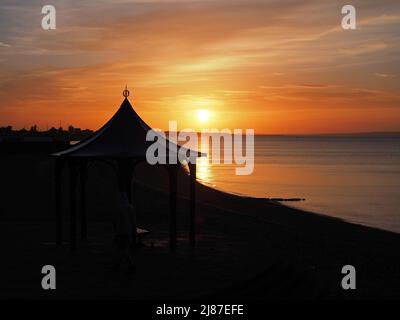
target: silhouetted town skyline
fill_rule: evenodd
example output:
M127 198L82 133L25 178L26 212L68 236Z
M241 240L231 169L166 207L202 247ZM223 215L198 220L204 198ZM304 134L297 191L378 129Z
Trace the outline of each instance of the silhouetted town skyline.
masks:
M11 125L4 126L0 127L0 140L22 140L26 138L52 138L55 140L64 140L71 141L76 140L78 141L86 138L91 135L95 131L88 129L83 129L70 125L65 129L61 126L57 128L53 126L51 128L44 130L40 130L36 124L32 124L28 129L24 128L15 130Z

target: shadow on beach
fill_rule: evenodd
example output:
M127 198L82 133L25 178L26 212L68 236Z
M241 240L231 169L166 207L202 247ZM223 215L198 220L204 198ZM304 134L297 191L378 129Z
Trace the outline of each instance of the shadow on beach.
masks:
M63 192L63 207L65 244L61 247L55 247L53 160L48 156L37 154L1 156L0 238L2 257L0 298L49 299L90 299L94 298L129 299L190 299L204 297L219 299L335 299L400 298L400 236L393 233L347 223L340 220L298 210L264 199L240 197L214 190L198 184L197 222L197 247L193 249L188 245L189 209L189 180L183 171L179 173L178 228L178 246L175 254L168 250L168 177L165 170L141 164L135 170L133 202L138 211L138 225L152 232L144 240L144 246L134 250L137 275L128 275L110 270L113 231L111 220L114 202L109 200L115 193L116 183L114 175L106 165L96 164L89 169L87 204L89 221L87 241L78 241L78 252L70 253L68 245L68 187ZM57 272L57 290L47 291L41 289L41 267L46 264L55 265ZM357 273L357 290L344 291L341 287L342 267L348 264L355 266Z

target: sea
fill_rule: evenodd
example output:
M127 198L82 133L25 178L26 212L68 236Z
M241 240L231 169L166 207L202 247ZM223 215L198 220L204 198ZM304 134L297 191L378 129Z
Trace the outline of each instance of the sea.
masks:
M254 169L251 175L236 175L235 170L240 164L215 164L211 162L212 156L200 159L197 166L197 175L200 182L226 192L247 196L267 198L304 198L306 201L292 202L284 202L287 205L329 216L341 218L347 221L400 233L400 134L369 134L312 135L287 136L259 135L254 138L254 157L249 153L249 161L254 160ZM202 151L208 151L199 146Z

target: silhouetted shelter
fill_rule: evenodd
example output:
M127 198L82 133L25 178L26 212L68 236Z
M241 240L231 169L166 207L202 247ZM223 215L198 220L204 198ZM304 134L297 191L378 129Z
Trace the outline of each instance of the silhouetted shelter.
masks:
M77 192L80 192L80 207L81 239L87 239L86 199L85 194L88 166L89 162L101 161L111 165L117 175L119 190L128 194L129 201L132 202L132 194L131 185L134 169L137 164L146 160L146 151L153 141L146 141L147 132L151 129L133 109L128 99L129 92L126 88L123 93L125 98L118 110L108 122L91 136L66 150L53 154L56 159L55 174L55 191L56 197L55 201L56 221L56 245L62 245L62 229L61 196L62 172L64 167L68 166L70 175L70 244L71 250L76 250L77 202ZM183 148L161 137L157 141L166 146L167 164L163 165L168 170L169 178L170 225L169 229L170 239L170 247L173 251L176 247L176 213L177 191L177 176L180 163L174 164L169 164L169 152L177 152ZM188 161L189 172L191 180L190 187L190 225L189 240L191 245L195 246L195 204L196 164ZM198 152L186 149L184 154L190 154L196 158L203 155Z

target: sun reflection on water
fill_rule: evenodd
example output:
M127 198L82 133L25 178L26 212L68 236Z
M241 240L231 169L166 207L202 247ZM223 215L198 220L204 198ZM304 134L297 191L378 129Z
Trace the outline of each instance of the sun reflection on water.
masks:
M197 164L196 171L197 179L202 183L211 186L215 187L216 185L212 183L213 178L213 174L212 165L210 162L208 157L202 157L197 159Z

